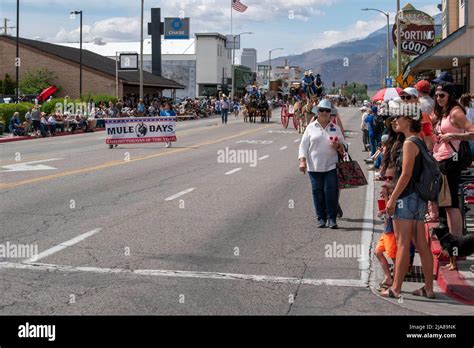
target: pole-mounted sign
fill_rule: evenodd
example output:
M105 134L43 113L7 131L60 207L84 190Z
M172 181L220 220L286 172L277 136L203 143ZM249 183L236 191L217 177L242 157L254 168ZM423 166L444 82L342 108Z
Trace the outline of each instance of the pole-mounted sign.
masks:
M412 6L406 6L400 15L401 29L401 39L402 53L411 56L418 56L424 53L433 46L435 39L435 31L434 18L424 12L417 10ZM393 31L393 39L396 46L397 44L397 26L395 23Z
M164 18L164 33L165 39L174 39L172 40L181 39L190 39L190 18Z

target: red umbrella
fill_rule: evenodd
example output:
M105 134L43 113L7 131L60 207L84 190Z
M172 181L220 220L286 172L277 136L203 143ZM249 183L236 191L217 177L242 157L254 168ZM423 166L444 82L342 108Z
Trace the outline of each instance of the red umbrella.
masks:
M37 99L39 100L37 101L43 101L45 100L55 93L55 92L59 89L53 86L50 86L42 91L39 95Z
M400 93L404 90L398 87L396 88L386 88L379 90L376 94L372 99L374 101L388 101L396 97L399 97Z

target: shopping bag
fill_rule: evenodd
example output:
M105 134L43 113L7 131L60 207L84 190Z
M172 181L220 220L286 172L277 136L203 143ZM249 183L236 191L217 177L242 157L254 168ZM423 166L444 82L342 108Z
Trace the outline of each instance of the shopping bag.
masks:
M452 203L452 199L448 182L447 176L443 174L443 180L439 197L438 206L441 207L451 207Z
M339 189L343 189L356 188L362 186L368 185L367 180L360 166L357 161L352 160L351 156L347 152L342 159L341 156L337 165L337 171L338 183Z

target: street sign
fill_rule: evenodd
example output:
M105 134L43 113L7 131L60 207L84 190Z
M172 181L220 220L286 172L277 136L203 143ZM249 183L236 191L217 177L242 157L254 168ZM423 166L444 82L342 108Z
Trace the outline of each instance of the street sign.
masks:
M417 10L412 5L408 5L404 8L400 17L401 27L402 49L402 53L411 56L418 56L425 53L430 48L434 45L435 35L435 31L434 18L424 12ZM395 22L393 29L393 40L396 47L397 44L397 26Z
M386 88L392 88L393 86L393 80L390 76L390 78L386 78L385 81Z
M227 35L226 45L226 49L231 49L240 50L240 35L232 36L234 35Z
M139 69L139 57L138 53L121 53L119 57L119 70L132 71L140 70Z
M164 18L164 39L171 39L175 40L180 39L190 39L190 18Z
M412 85L415 80L415 79L412 75L408 75L408 76L405 80L402 73L396 78L397 83L403 88L406 88L412 86Z

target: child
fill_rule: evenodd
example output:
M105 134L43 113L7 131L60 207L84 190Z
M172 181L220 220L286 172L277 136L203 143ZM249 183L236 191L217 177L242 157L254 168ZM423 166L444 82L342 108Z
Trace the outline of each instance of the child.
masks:
M393 284L393 280L388 261L384 254L391 259L394 265L396 261L397 246L393 226L393 222L391 217L387 215L385 211L380 211L379 216L385 215L384 223L384 231L376 247L375 253L380 263L384 273L384 279L379 285L378 291L382 291L389 288ZM394 187L392 183L388 181L382 186L381 199L387 202Z

